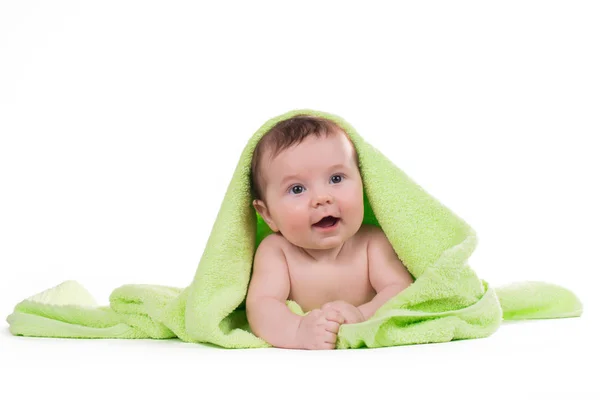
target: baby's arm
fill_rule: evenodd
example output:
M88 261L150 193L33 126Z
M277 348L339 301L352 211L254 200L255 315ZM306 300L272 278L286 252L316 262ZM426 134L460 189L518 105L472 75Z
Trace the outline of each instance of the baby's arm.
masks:
M413 283L414 279L397 255L391 244L384 233L380 228L373 228L372 235L369 239L368 248L369 279L372 286L378 294L371 301L358 307L366 320L372 317L381 306Z
M277 237L271 235L264 239L260 244L255 253L253 271L246 299L246 312L249 324L254 333L275 347L288 348L299 348L296 338L298 330L302 317L292 312L285 303L290 293L290 284L287 263L283 251L276 241Z

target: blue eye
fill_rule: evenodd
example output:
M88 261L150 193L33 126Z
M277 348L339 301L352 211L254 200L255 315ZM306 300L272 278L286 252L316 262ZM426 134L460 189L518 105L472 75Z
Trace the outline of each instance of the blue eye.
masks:
M303 186L299 185L296 185L292 186L288 192L293 192L293 194L299 194L303 192L298 192L293 190L296 188L303 188Z

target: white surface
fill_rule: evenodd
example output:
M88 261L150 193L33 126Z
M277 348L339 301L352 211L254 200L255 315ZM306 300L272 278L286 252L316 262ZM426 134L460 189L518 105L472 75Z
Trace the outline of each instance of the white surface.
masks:
M65 393L67 398L79 398L65 386L65 379L71 379L74 387L89 391L100 398L117 393L122 397L142 393L152 397L201 394L201 390L225 390L222 394L269 393L268 398L298 398L302 395L322 396L377 395L417 395L423 398L441 394L445 397L506 399L558 398L598 399L596 362L590 346L597 340L597 326L588 318L553 320L505 324L490 338L445 343L377 349L324 351L305 351L274 349L226 350L172 340L166 341L138 340L66 340L1 336L3 354L9 353L10 362L4 367L12 386L24 386L29 391L41 394Z
M23 398L57 395L74 399L85 391L91 398L130 394L203 396L200 387L225 388L224 394L247 392L253 385L292 398L308 392L317 397L358 393L426 396L437 391L451 398L527 398L544 393L545 399L577 393L576 399L597 398L600 390L592 375L597 359L599 239L598 146L600 15L597 3L506 2L490 5L474 2L405 5L355 2L306 2L293 6L270 2L198 4L194 2L2 2L0 13L0 315L7 316L18 301L70 278L79 281L104 305L112 289L126 283L150 283L184 287L191 281L238 158L249 137L269 118L297 107L319 109L340 115L429 192L476 228L480 242L469 264L494 287L514 281L539 280L560 284L576 292L585 305L583 318L503 325L492 337L480 340L351 352L229 351L172 341L83 341L11 337L5 326L0 333L0 380Z

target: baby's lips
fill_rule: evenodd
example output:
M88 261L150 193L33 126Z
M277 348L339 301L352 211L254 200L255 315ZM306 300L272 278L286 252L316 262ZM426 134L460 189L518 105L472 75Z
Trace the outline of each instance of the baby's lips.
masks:
M338 223L339 220L342 220L339 218L330 216L326 216L328 217L325 217L313 224L311 225L313 226L317 226L325 219L333 219L334 222L331 225Z
M323 217L318 220L314 223L311 225L315 225L319 223L324 219L328 218L332 218L336 220L336 221L340 219L339 217L336 217L332 215L327 215Z

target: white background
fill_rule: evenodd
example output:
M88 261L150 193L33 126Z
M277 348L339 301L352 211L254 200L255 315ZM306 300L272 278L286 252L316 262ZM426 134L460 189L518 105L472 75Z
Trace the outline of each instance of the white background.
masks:
M12 337L6 323L0 332L0 365L4 390L17 387L20 398L61 395L65 398L125 394L205 397L207 388L218 388L220 394L266 391L290 398L305 392L319 397L382 392L400 398L409 393L424 397L438 390L448 397L501 398L505 392L515 399L544 394L545 398L561 398L567 392L582 400L600 392L593 369L597 359L599 239L598 148L600 97L600 14L597 2L368 2L265 2L1 1L0 6L0 311L3 320L20 300L71 278L83 284L101 304L107 304L110 291L125 283L147 283L185 287L191 280L245 142L266 120L295 108L311 108L340 115L425 189L469 223L478 232L479 244L469 264L494 287L515 281L538 280L560 284L574 291L585 305L582 318L506 324L487 339L363 351L303 352L272 349L231 351L175 341L60 340Z

